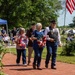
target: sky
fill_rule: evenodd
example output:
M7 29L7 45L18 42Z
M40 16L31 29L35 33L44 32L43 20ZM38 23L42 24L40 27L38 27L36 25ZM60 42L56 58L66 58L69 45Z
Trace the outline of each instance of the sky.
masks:
M75 17L75 9L74 11L71 15L68 10L66 10L66 20L65 25L67 25L71 23L72 23L73 17ZM58 26L64 26L64 16L65 12L63 12L62 10L58 13L60 14L58 18Z

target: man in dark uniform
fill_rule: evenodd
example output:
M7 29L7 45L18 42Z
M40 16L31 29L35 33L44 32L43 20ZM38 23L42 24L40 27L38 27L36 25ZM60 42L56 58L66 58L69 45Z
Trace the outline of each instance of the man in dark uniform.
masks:
M28 66L30 63L30 61L33 50L33 43L31 37L33 32L36 28L36 26L34 22L33 24L32 22L31 27L29 30L28 29L26 34L29 40L28 45Z
M51 69L56 69L56 54L58 45L61 46L60 36L58 28L56 28L56 23L54 19L53 21L52 19L51 24L48 28L47 26L45 30L45 35L47 36L47 40L46 44L47 48L47 52L45 64L45 67L48 68L49 61L51 56L52 56L51 65Z

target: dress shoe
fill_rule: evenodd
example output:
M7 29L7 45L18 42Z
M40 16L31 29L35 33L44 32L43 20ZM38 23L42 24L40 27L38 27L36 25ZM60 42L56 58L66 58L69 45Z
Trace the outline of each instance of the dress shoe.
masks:
M56 66L51 66L51 69L55 69L56 71Z

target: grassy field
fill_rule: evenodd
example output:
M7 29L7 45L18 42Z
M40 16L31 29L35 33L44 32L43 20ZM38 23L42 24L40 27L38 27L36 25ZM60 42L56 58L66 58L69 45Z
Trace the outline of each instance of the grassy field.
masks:
M61 56L60 54L62 52L62 47L59 47L57 52L57 61L60 61L60 62L70 63L70 64L75 64L75 56ZM16 54L16 49L15 48L10 48L8 49L8 52L14 53L13 54ZM44 59L46 58L46 48L43 51L42 57ZM28 50L27 50L27 54L28 54ZM32 55L32 58L34 55ZM34 54L34 53L33 53ZM27 56L28 56L28 55Z
M1 71L0 70L0 75L7 75L5 74Z

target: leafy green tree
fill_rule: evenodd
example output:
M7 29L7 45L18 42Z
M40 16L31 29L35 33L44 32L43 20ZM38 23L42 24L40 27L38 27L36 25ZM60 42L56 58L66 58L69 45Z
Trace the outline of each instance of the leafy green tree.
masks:
M49 24L50 20L55 19L57 20L58 15L59 17L58 11L62 8L61 3L61 1L59 0L16 0L18 1L14 0L0 0L0 17L4 19L7 19L8 21L8 23L9 27L16 26L17 27L21 26L25 27L29 27L32 22L40 22L44 25L42 26L47 26Z
M70 27L75 27L75 16L73 19L73 23L69 24Z

